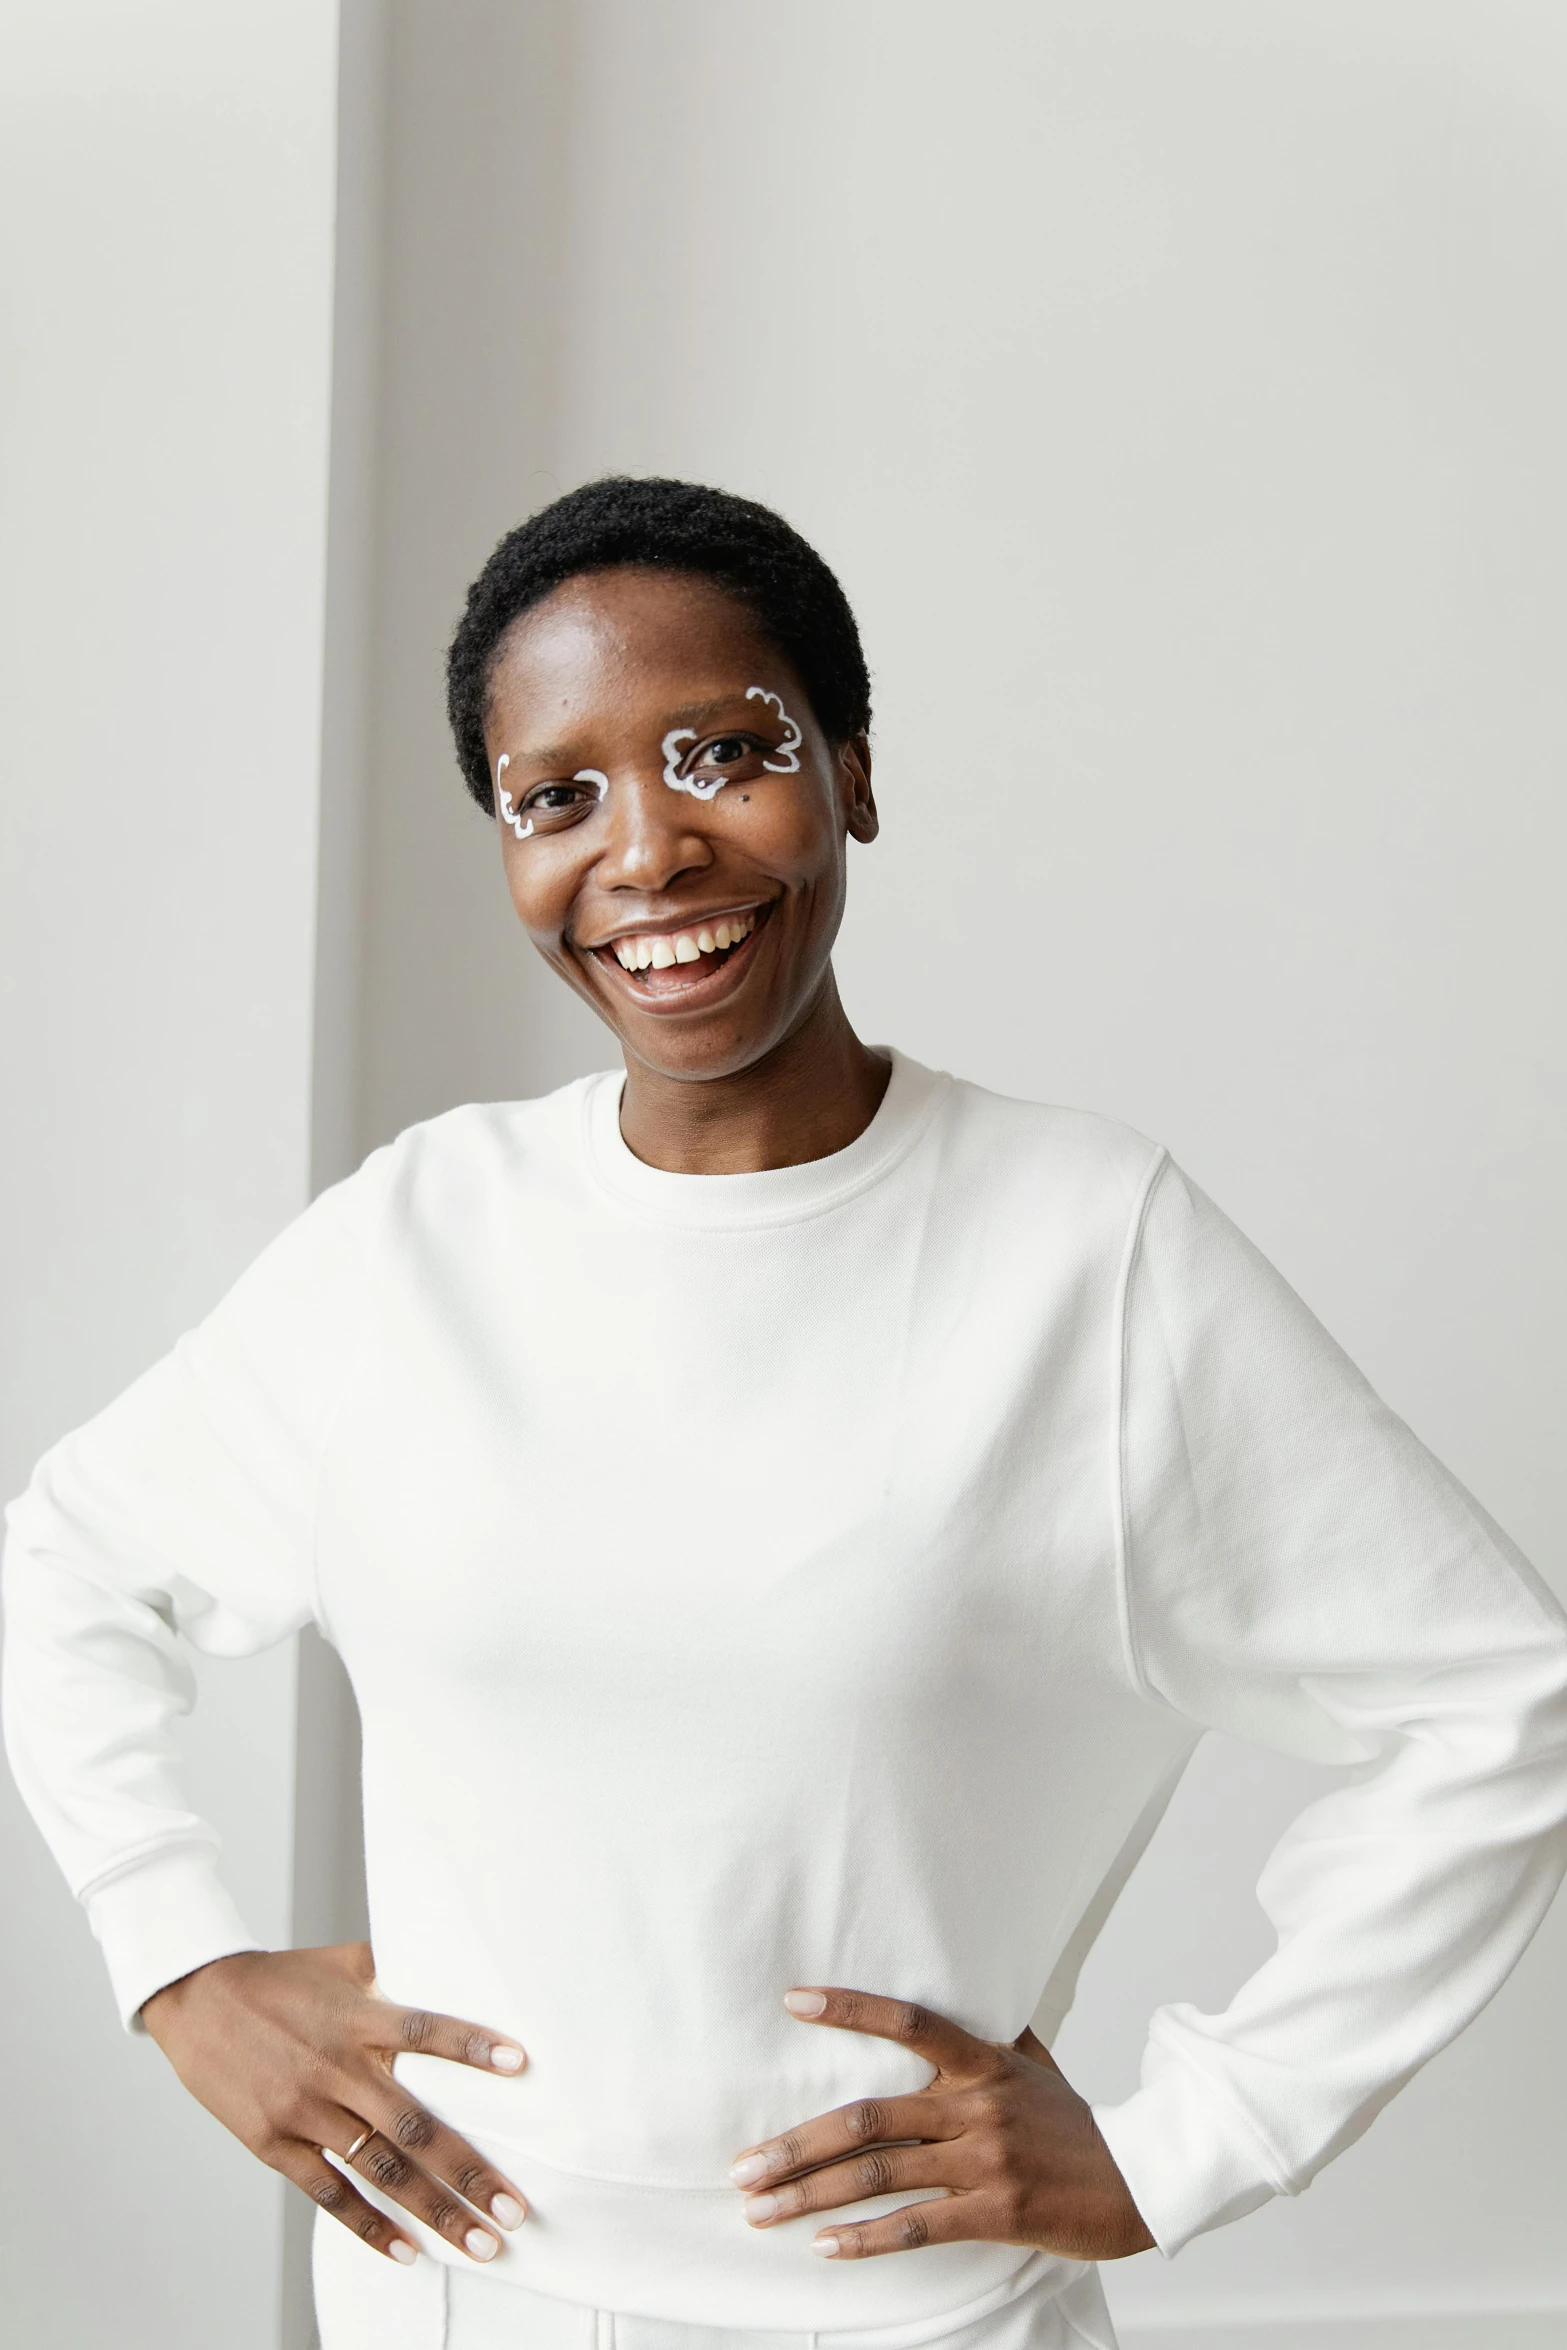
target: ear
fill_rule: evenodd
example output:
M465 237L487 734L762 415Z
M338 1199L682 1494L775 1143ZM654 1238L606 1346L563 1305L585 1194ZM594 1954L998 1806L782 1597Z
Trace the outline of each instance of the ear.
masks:
M860 732L843 745L838 754L839 777L843 794L845 823L849 836L867 845L878 836L879 820L871 780L871 753L867 734Z

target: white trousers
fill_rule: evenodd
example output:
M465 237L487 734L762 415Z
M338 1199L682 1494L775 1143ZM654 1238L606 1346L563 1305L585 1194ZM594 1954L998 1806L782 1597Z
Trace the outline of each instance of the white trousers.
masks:
M1020 2274L1021 2291L984 2314L917 2327L811 2333L723 2328L602 2310L549 2298L466 2267L451 2267L425 2256L407 2270L370 2251L338 2223L321 2214L315 2229L315 2290L321 2350L1117 2350L1096 2267L1071 2269L1041 2255L1038 2282L1028 2282L1029 2262ZM918 2259L918 2252L886 2257Z

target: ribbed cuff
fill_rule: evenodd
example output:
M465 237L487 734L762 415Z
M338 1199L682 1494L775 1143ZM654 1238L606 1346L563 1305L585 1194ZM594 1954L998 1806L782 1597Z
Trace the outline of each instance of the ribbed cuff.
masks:
M1194 2070L1155 2040L1145 2050L1140 2091L1119 2105L1093 2108L1096 2123L1144 2221L1162 2253L1170 2258L1194 2237L1260 2207L1283 2189L1270 2173L1262 2149Z
M131 2031L144 2030L138 2010L153 1993L219 1957L262 1947L248 1931L216 1871L216 1855L206 1846L182 1845L157 1851L88 1894L83 1902L93 1931L102 1948L123 2023Z

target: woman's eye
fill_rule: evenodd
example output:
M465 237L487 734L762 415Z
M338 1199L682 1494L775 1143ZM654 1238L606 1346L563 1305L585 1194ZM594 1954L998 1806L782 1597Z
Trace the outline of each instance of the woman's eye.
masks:
M719 765L736 764L746 756L751 747L749 739L743 736L736 735L717 738L706 746L701 755L703 762Z
M524 803L524 812L536 819L576 812L579 808L596 803L597 793L578 779L549 782L535 787Z

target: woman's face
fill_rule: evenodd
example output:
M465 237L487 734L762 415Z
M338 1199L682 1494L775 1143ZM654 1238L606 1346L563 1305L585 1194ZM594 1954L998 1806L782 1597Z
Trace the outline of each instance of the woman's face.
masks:
M869 842L877 828L865 738L837 748L824 737L795 671L760 636L740 603L698 577L629 567L574 579L519 618L503 638L490 680L486 741L508 884L515 908L541 954L596 1010L643 1065L681 1079L728 1076L758 1061L799 1027L821 995L845 899L847 837Z

